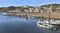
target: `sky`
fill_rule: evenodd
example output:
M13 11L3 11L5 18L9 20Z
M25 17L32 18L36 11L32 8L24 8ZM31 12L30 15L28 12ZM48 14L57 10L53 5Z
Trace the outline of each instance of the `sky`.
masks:
M33 6L39 6L49 4L60 4L60 0L0 0L0 7L4 7L13 6L22 6L26 5Z

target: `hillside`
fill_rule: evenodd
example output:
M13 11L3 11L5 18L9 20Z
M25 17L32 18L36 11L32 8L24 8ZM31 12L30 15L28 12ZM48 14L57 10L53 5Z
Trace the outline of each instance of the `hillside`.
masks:
M41 12L45 10L43 9L48 8L46 9L50 8L51 5L52 7L53 12L56 11L60 11L60 4L48 4L48 5L36 6L21 6L17 7L13 6L5 7L0 7L0 12ZM45 8L44 8L44 7L45 7Z

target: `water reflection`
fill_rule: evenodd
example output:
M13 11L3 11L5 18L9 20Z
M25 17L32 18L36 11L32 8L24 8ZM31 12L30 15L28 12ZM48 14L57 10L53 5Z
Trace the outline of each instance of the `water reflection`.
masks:
M39 19L30 19L20 18L7 16L1 16L0 14L0 33L53 33L45 30L43 30L38 28L36 24L37 21L39 21ZM57 33L59 33L58 31ZM42 20L41 21L42 23Z

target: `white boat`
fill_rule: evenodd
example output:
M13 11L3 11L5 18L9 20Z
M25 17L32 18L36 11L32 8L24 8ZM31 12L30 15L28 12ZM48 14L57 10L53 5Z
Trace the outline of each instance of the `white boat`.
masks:
M51 21L50 12L51 10L49 8L49 16L47 20L44 20L44 22L39 21L36 23L38 27L45 29L52 30L60 30L57 28L60 28L59 26L60 24L60 20L54 20L56 21L52 20Z
M8 13L3 13L3 15L6 15Z
M7 13L3 13L3 15L7 15Z
M35 24L37 24L37 26L43 29L54 30L58 29L57 28L57 26L53 25L46 24L42 22L39 21Z

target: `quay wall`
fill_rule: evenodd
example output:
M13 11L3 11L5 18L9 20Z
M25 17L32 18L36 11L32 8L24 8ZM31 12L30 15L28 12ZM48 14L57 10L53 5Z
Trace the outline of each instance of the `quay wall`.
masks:
M13 15L11 16L16 15L22 15L33 16L37 16L43 18L49 18L49 14L50 14L50 18L60 19L60 12L49 12L51 13L47 12L40 12L42 13L38 12L11 12L7 14L9 15Z

